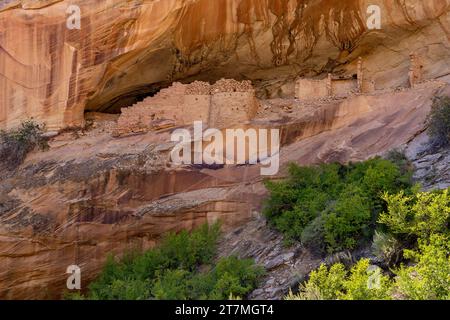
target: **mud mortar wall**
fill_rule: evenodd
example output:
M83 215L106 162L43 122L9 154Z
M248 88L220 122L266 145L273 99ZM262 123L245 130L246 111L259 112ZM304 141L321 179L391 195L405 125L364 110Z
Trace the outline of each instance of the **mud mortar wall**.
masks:
M207 124L209 120L211 101L211 95L184 95L184 103L182 107L182 118L184 124L191 124L195 121L202 121Z
M331 88L332 96L339 97L345 97L349 95L350 93L358 91L357 80L350 79L346 79L344 80L333 80L331 84Z
M304 100L323 98L328 97L330 93L327 86L328 80L329 79L317 80L303 79L299 79L296 83L295 90L297 99L306 99Z
M223 128L228 126L246 122L252 119L256 114L258 107L258 102L253 91L251 92L231 92L215 93L211 98L211 105L210 126L216 128Z

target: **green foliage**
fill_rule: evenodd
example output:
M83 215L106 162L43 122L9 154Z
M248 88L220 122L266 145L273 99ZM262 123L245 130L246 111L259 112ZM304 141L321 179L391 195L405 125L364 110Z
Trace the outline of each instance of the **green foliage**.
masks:
M450 97L445 96L443 97L437 97L434 99L431 112L428 117L427 122L429 128L428 131L431 138L432 147L445 147L450 145Z
M295 295L291 293L285 298L289 300L379 300L390 299L390 293L392 285L388 277L381 274L380 268L370 268L369 259L362 259L348 272L342 264L335 264L328 268L323 264L315 271L311 272L309 279L305 284L301 285L299 293Z
M196 300L201 299L224 300L232 296L245 296L253 290L257 284L260 277L263 273L263 268L255 266L252 260L242 260L235 257L227 257L219 260L216 265L210 271L201 273L193 273L178 269L164 271L162 275L157 277L152 290L152 296L157 299L172 300Z
M404 298L414 300L436 300L440 299L445 300L450 300L450 237L447 235L438 235L436 234L431 236L429 240L419 240L419 251L405 250L405 256L418 264L408 267L403 266L397 271L396 286L399 292Z
M385 208L385 203L381 196L382 192L397 192L402 189L408 189L411 185L411 177L410 168L403 163L398 165L390 161L379 158L375 158L364 162L346 165L331 164L309 167L300 167L294 164L289 167L289 178L281 182L266 182L266 186L270 192L270 197L265 205L264 213L270 222L279 230L283 232L288 242L301 240L306 245L323 251L334 252L345 249L353 249L363 240L371 236L371 230L379 213Z
M388 276L383 275L380 268L373 266L369 266L369 259L362 259L351 269L349 277L344 280L344 293L340 298L344 300L387 300L391 299L392 284Z
M291 292L285 299L302 300L378 300L395 298L400 299L423 300L450 300L450 236L442 234L432 234L429 239L419 239L419 250L405 250L404 256L415 264L407 267L402 266L395 271L396 277L391 281L388 276L383 275L380 268L369 265L369 259L361 259L348 273L342 264L335 264L328 268L324 265L311 273L308 281L300 286L300 292L295 295Z
M293 300L333 300L338 298L338 296L344 291L343 282L347 273L343 264L335 264L328 269L323 263L317 270L310 273L309 281L302 285L298 295L289 294L288 299Z
M178 234L169 234L159 246L142 254L130 253L118 261L110 256L102 272L95 281L89 285L88 299L117 300L168 299L182 300L187 299L226 299L231 296L245 296L253 290L263 272L262 268L254 265L253 260L241 260L234 257L222 258L215 263L216 247L219 230L218 224L211 227L205 225L191 233L183 231ZM79 299L80 295L73 295L72 299Z
M408 244L412 246L414 241L418 238L418 250L404 250L403 258L410 260L410 265L392 269L396 276L393 280L382 274L380 267L369 266L369 259L361 259L348 273L342 264L335 264L328 268L324 265L311 273L308 281L300 286L300 292L296 295L291 293L285 298L290 299L312 300L321 299L357 300L371 299L389 299L394 298L423 300L450 299L450 235L449 228L450 204L449 189L440 191L426 192L419 192L413 188L407 194L403 191L392 195L385 193L382 198L387 204L386 212L380 215L379 220L385 227L386 231L377 230L374 235L373 248L374 253L385 260L388 266L397 264L400 260L402 248L402 239L409 240ZM355 208L359 204L349 200ZM333 221L331 225L339 225L338 221ZM356 211L363 211L360 207ZM348 199L352 198L347 194Z
M0 165L2 162L4 166L9 169L14 169L20 165L24 160L27 154L37 148L44 150L48 148L47 140L43 136L44 130L44 126L38 124L31 120L29 120L22 123L18 129L7 131L0 131Z
M261 267L255 267L253 261L249 259L240 259L233 257L223 258L219 260L216 266L211 272L211 276L213 280L214 286L208 299L225 299L231 295L234 296L245 296L252 291L252 289L256 287L258 280L264 273L264 269Z
M371 211L369 199L365 196L361 188L350 184L348 187L344 189L337 199L336 203L329 208L330 211L325 213L324 218L324 239L328 248L332 248L332 252L356 247L357 240L369 234L368 225L371 220Z
M162 300L184 300L188 299L189 293L188 284L191 280L192 274L188 271L179 269L171 270L169 269L158 274L152 288L152 295L155 299Z
M387 202L388 206L387 212L381 214L379 218L379 222L387 226L390 232L402 236L413 236L418 238L427 239L433 234L445 233L449 233L450 213L450 198L449 193L450 189L431 192L418 192L410 196L407 195L402 191L396 194L391 194L385 193L382 198Z

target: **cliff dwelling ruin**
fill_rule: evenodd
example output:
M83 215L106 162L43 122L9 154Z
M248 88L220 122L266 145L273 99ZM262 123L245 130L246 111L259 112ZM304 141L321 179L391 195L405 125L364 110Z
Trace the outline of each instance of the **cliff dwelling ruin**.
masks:
M348 76L335 76L329 73L325 79L315 79L299 78L295 84L295 98L302 100L309 100L329 98L342 98L347 97L352 94L370 94L376 91L375 81L366 77L365 74L363 64L363 60L360 56L357 63L356 75ZM414 53L410 53L410 66L408 76L408 83L410 88L413 88L424 81L423 72L424 67L419 56Z
M196 81L189 84L174 83L171 87L162 90L153 97L149 97L127 108L123 108L113 135L118 136L155 130L176 126L192 125L194 121L202 121L210 127L221 128L230 125L247 122L255 116L259 105L254 89L250 81L240 81L226 79L222 79L211 85L206 82Z
M222 79L212 84L198 80L188 84L175 82L169 87L163 89L154 95L132 105L121 109L121 113L112 134L116 137L159 130L179 126L186 126L191 125L196 121L201 121L209 127L220 128L247 123L256 116L260 104L253 86L250 80L240 81L232 79ZM376 92L375 81L366 76L363 64L363 60L360 56L357 61L356 72L352 75L334 75L330 73L323 79L315 79L299 78L295 83L295 99L312 102L323 99L345 98L357 94L372 94ZM423 67L420 58L417 54L411 53L408 77L406 81L411 89L424 82Z

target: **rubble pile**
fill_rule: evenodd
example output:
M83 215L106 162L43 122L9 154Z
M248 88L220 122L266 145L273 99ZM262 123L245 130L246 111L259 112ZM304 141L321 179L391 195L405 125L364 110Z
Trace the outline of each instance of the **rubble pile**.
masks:
M254 90L251 81L247 80L242 81L238 81L233 79L220 79L213 85L212 86L211 91L214 95L214 93L227 92L249 92Z
M211 93L211 86L209 83L200 81L195 81L191 83L187 85L186 84L186 89L185 94L188 95L210 95Z

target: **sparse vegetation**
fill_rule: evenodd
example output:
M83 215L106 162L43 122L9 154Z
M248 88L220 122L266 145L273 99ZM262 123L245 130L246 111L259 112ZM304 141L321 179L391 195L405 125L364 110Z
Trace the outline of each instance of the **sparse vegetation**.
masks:
M43 138L44 127L31 120L29 120L22 123L19 128L7 131L0 131L0 163L8 169L13 169L19 166L24 160L27 154L37 148L41 150L44 150L48 148L47 139Z
M432 109L427 121L428 127L428 131L431 138L431 148L437 148L446 147L450 145L450 97L444 96L442 97L435 97L433 102Z
M171 234L167 236L160 246L141 254L131 254L118 261L110 257L99 277L89 285L89 293L84 297L78 294L68 297L75 299L83 298L109 300L174 299L182 300L187 299L226 299L230 297L244 297L250 293L257 284L260 277L263 273L263 269L255 265L252 260L244 260L233 257L222 258L215 262L217 236L219 235L219 225L209 227L205 225L191 233L184 231L178 234Z
M264 213L273 226L284 233L288 242L301 241L310 247L320 251L335 252L347 249L355 249L362 241L371 239L378 215L386 208L386 201L381 197L384 191L394 193L404 189L409 190L411 186L411 170L405 163L397 164L391 161L379 158L375 158L364 162L346 165L331 164L309 167L300 167L294 164L289 167L289 178L281 182L266 182L271 195L266 204Z

